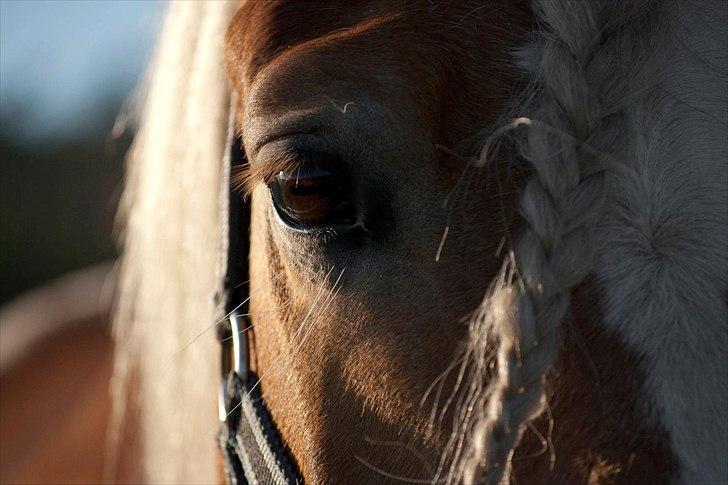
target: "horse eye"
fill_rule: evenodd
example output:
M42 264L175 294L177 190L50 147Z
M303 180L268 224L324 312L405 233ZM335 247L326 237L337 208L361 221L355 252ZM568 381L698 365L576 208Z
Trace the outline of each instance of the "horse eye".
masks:
M339 179L329 170L310 162L292 170L281 171L269 185L274 207L285 222L295 226L327 226L337 224L350 224L354 222L353 208L347 196L345 188Z

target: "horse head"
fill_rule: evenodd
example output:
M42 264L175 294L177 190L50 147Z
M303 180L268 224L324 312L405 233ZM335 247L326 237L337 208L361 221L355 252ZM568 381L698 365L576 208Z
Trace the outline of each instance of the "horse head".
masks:
M145 190L176 191L165 202L180 202L195 217L204 211L188 201L202 182L227 192L224 167L197 168L203 154L221 153L228 102L241 157L231 161L234 195L249 201L250 366L277 431L305 481L316 483L354 483L383 481L499 483L511 477L527 483L631 483L708 480L725 475L723 425L706 426L726 398L726 383L715 363L725 356L725 251L720 204L727 190L712 179L724 171L725 140L715 120L725 119L725 86L713 70L720 58L720 9L706 3L711 19L699 21L657 2L519 2L351 2L332 4L274 1L200 7L180 8L165 32L196 52L189 79L169 77L157 97L186 85L192 99L206 88L194 74L206 71L217 87L185 120L184 133L205 138L207 150L166 143L190 171L204 171L207 178L182 178L188 191L148 186L153 170L135 172ZM220 231L201 216L196 221L209 229L173 229L188 239L173 244L193 265L180 270L186 275L211 263L189 249L189 241L220 240ZM129 282L127 314L159 315ZM142 151L160 150L150 132L167 129L150 115ZM140 223L126 241L163 240ZM694 94L697 81L724 103L711 112L711 97ZM174 301L190 305L180 294L202 294L202 281L185 293L178 281ZM686 132L706 142L698 149L680 141ZM132 256L128 256L128 282L141 278ZM688 369L676 373L667 355L679 355ZM207 194L207 215L226 210ZM184 60L172 47L159 66ZM153 410L147 426L172 420ZM131 254L151 255L158 249L140 244ZM173 258L161 266L160 274L175 275ZM692 150L700 152L693 168L682 163ZM148 294L172 294L168 287L150 286ZM678 399L680 385L690 385L691 397ZM698 437L706 443L704 457L692 441ZM690 53L710 46L708 60ZM691 378L699 367L706 371L700 384ZM690 331L692 318L699 319L701 332ZM175 109L171 100L150 110Z

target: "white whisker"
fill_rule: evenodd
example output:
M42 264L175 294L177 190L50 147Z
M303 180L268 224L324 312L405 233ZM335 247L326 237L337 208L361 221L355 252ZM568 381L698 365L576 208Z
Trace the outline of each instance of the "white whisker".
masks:
M248 394L249 395L259 386L263 378L276 368L277 365L285 354L288 347L297 340L296 338L305 326L305 324L312 314L324 292L323 286L322 286L310 308L299 327L288 342L276 357L269 367L262 372L255 384L249 389ZM330 295L340 280L344 272L343 268L341 272L330 291ZM240 405L240 403L235 406L226 414L226 420ZM324 281L328 280L334 268L333 265L326 275ZM301 346L308 334L307 332L301 340Z
M442 480L432 479L417 479L406 477L399 475L393 474L375 466L371 464L357 454L354 458L366 467L387 478L388 478L406 483L423 484L427 484L442 483Z
M223 317L201 331L179 350L173 355L173 359L192 345L207 332L218 325L224 322L228 318L237 310L247 303L256 293L264 289L277 280L285 273L281 272L265 284L257 288L249 293L248 297L239 304L232 310Z

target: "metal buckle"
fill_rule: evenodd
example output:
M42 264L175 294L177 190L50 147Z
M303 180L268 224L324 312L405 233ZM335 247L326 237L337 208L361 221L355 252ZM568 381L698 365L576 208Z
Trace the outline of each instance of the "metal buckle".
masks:
M247 382L248 374L248 356L247 327L243 324L246 322L246 318L233 311L228 318L231 334L228 341L222 343L221 348L221 380L219 389L218 404L219 421L225 422L230 411L227 408L227 388L228 376L231 370L235 372L244 382Z

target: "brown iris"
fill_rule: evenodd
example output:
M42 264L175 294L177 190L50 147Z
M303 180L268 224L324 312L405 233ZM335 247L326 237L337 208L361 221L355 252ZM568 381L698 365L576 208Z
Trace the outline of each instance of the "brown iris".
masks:
M353 211L342 182L328 169L313 163L307 163L294 169L281 171L269 185L275 207L286 223L301 226L325 226L337 224L353 223Z

